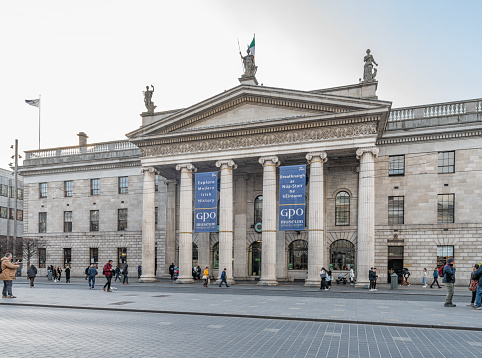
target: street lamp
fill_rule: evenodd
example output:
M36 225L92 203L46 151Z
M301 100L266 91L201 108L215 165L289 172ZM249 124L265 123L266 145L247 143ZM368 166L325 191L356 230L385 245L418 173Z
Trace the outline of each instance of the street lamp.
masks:
M14 172L14 216L13 214L14 220L14 224L13 245L12 254L14 262L16 261L16 256L17 222L17 212L18 206L17 208L18 194L18 157L22 158L18 154L18 139L15 139L15 145L11 145L10 148L15 150L15 154L10 158L15 159Z

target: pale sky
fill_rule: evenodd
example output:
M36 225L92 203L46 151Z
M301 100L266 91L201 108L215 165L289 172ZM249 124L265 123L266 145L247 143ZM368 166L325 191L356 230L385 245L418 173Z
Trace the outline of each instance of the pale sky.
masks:
M9 148L17 137L20 151L38 149L38 109L28 105L23 100L42 97L41 120L41 148L78 145L77 132L87 132L90 143L125 139L125 134L139 127L141 122L140 113L145 111L142 92L146 85L155 85L153 99L158 111L187 107L239 84L238 79L242 72L237 43L238 37L243 53L256 32L256 48L257 80L266 86L310 90L358 83L363 71L363 57L367 48L371 49L378 66L378 96L398 107L482 97L482 64L481 26L482 2L429 0L419 1L360 0L318 1L249 0L239 1L216 0L154 1L0 1L0 119L0 168L7 168L13 151Z

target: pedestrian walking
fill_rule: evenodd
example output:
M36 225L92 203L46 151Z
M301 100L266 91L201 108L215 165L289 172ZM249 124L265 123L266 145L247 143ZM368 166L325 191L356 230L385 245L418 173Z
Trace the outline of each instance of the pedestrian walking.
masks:
M369 291L376 291L376 280L378 276L377 276L376 272L376 268L374 268L372 267L369 271L369 283L370 281Z
M474 280L478 280L478 285L476 293L475 308L475 309L480 310L482 310L482 266L480 266L474 273L473 271L473 276Z
M208 287L208 281L209 275L208 266L206 266L206 267L203 274L203 278L204 282L203 283L203 287Z
M353 266L350 270L349 276L350 278L350 283L353 284L354 284L355 272L354 274Z
M422 274L422 278L423 288L426 288L427 274L427 270L428 269L424 268Z
M447 293L444 306L447 307L456 307L456 305L452 303L453 296L454 292L455 274L456 270L456 266L453 258L449 258L447 262L447 265L444 266L443 271L444 276L443 283L444 281L446 288L447 286Z
M103 268L103 273L106 278L107 282L106 283L103 287L103 289L105 292L107 287L107 292L112 292L111 287L111 282L114 269L112 267L112 260L109 260L108 263L105 264Z
M169 267L169 273L171 277L171 280L174 280L174 263L170 263L172 264Z
M60 282L62 274L62 270L60 266L57 266L57 281Z
M438 280L439 276L437 267L436 269L435 267L433 274L433 281L431 285L430 284L430 288L433 288L433 285L436 283L439 289L442 288L439 283Z
M70 270L70 265L68 265L65 269L65 271L66 283L70 283L70 274L71 268Z
M87 280L89 276L88 273L88 271L92 265L91 265L87 267L84 272L85 274L85 280Z
M19 266L18 261L14 264L11 262L12 258L12 254L7 252L3 258L1 258L1 262L0 266L2 270L0 274L0 280L4 280L4 284L2 294L2 298L16 298L16 296L13 296L12 291L13 280L15 280L16 275L16 271Z
M129 284L128 281L128 264L126 264L122 271L123 278L122 282L124 284L122 285Z
M227 279L227 272L225 267L223 271L224 272L222 272L220 277L221 281L219 285L219 287L222 287L222 284L225 283L226 287L230 287L227 283L226 277Z
M192 267L192 276L193 280L196 280L197 274L197 269L196 267Z
M119 265L117 265L114 272L115 274L115 280L116 282L118 278L120 282L122 281L120 275L121 275L121 271L119 267Z
M196 273L197 271L197 279L200 280L201 278L201 269L199 265L197 267Z
M95 278L98 273L97 269L95 268L93 264L91 264L87 271L89 285L89 289L94 289L95 283Z
M474 276L474 273L478 270L479 266L480 265L476 264L473 267L473 271L470 276L469 285L468 289L471 291L472 295L471 303L466 306L469 307L474 307L475 305L476 297L478 286L478 278L477 280Z
M139 279L142 275L142 266L143 265L139 264L137 269L138 273L138 277Z
M327 277L326 282L328 287L331 286L332 277L332 273L331 269L328 269L327 273Z
M30 281L30 287L33 288L34 286L34 281L37 274L37 268L32 264L28 270L27 271L27 276Z
M322 267L322 269L320 271L320 275L321 281L320 290L325 291L329 290L329 288L326 284L326 279L327 275L326 271L324 267Z
M57 268L57 266L53 267L53 266L52 264L52 269L53 281L56 282L57 282L58 273Z

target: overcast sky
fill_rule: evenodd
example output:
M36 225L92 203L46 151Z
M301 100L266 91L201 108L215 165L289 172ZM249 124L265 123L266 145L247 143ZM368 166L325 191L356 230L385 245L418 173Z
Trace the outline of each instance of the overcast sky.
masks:
M139 114L145 110L142 92L146 85L155 85L153 99L158 111L186 107L237 85L242 71L237 42L238 37L243 51L256 32L257 79L266 86L310 90L357 83L363 72L363 57L367 48L371 49L378 66L378 97L393 102L393 107L415 105L482 97L482 62L481 27L482 1L397 1L379 0L307 1L255 0L233 1L81 1L0 1L0 119L0 168L7 168L13 153L9 146L18 138L20 152L38 148L38 109L25 104L24 100L42 97L41 118L41 148L78 145L77 133L83 131L88 134L90 143L125 139L125 134L139 127L141 120Z

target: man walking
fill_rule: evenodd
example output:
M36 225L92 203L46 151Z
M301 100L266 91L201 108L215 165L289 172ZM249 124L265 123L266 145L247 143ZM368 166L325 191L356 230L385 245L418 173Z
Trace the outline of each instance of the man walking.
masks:
M169 267L169 273L171 277L171 280L174 280L174 263L170 263L172 264Z
M121 271L119 267L119 265L117 265L115 269L115 280L116 282L118 278L120 282L122 281L120 276L121 272Z
M439 285L438 278L439 277L438 273L438 269L436 267L433 272L433 281L431 285L430 284L430 288L433 288L433 285L436 283L439 289L440 288L442 287Z
M94 289L95 283L95 277L98 273L93 264L89 267L88 271L89 289Z
M1 263L0 268L1 266L2 271L0 275L0 280L4 281L3 291L2 294L2 298L17 298L12 293L12 285L15 278L16 271L19 266L18 261L14 264L11 263L12 257L12 253L6 253L4 257L1 259Z
M447 307L456 307L456 305L452 303L453 296L454 292L455 274L456 270L456 266L453 258L449 258L447 262L447 265L444 266L443 271L444 276L443 283L444 281L446 288L447 286L447 293L444 306Z
M480 267L474 272L473 271L473 276L474 280L478 280L478 287L476 293L476 297L475 304L474 308L478 310L482 310L482 266L478 266Z
M229 286L228 286L226 278L227 276L227 272L225 267L223 271L221 274L221 284L220 282L219 287L222 287L222 284L225 283L226 287L231 287Z
M103 273L106 278L107 281L103 288L103 289L105 292L107 287L107 292L112 292L111 287L111 282L114 269L112 267L112 260L109 260L108 263L105 264L103 269Z

